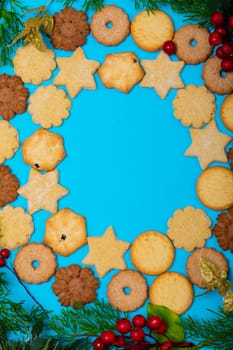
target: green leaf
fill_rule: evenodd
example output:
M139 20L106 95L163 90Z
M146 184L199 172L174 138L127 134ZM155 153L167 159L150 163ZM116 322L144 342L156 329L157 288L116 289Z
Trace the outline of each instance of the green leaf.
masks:
M180 342L184 341L184 331L181 322L180 317L175 313L167 308L163 306L153 305L149 303L147 306L147 312L149 316L154 315L152 316L157 316L159 317L166 322L167 326L166 335L171 341L176 342ZM167 340L167 338L162 335L160 335L156 334L156 338L161 342L163 342Z

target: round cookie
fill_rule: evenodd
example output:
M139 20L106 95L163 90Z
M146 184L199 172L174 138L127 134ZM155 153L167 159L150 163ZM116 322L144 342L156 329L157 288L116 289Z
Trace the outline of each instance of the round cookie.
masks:
M165 271L170 267L173 262L174 258L174 247L172 243L168 237L158 232L154 231L146 231L138 236L131 245L130 254L133 265L141 272L150 275L156 275L161 273Z
M215 93L222 94L230 94L233 90L233 72L226 72L222 73L221 66L221 60L216 56L214 56L207 59L203 66L202 75L202 77L204 81L207 88L211 91Z
M109 303L119 310L123 312L133 311L137 309L142 306L145 302L147 298L148 294L148 289L147 284L145 279L139 272L132 270L122 270L112 277L112 278L108 285L107 295L109 299ZM129 289L129 292L126 291Z
M229 94L231 95L226 96L222 103L221 107L220 112L221 119L224 125L231 131L233 131L233 94Z
M233 204L233 172L226 168L221 166L215 166L210 168L209 168L202 172L198 179L196 187L198 196L201 202L207 207L216 210L222 210L230 208Z
M155 305L165 306L179 315L184 313L191 305L193 300L194 295L193 294L193 290L191 282L184 276L178 273L174 272L165 272L158 277L152 282L149 293L150 295L150 302Z
M198 64L204 61L208 58L212 51L212 47L209 43L209 32L207 28L201 27L197 24L191 24L180 27L177 31L176 30L173 41L175 42L176 46L176 54L179 59L184 61L187 64L194 64L192 65Z
M20 250L17 253L14 262L15 269L20 279L21 279L28 283L38 284L44 282L48 281L55 273L56 268L57 264L56 263L56 259L55 255L50 248L40 243L33 242L35 243L30 243L26 245ZM36 261L40 265L35 266Z
M196 250L189 256L187 260L186 267L187 273L192 283L197 285L201 288L207 288L207 285L201 274L200 265L200 258L203 257L215 265L217 268L227 272L228 270L228 265L227 261L223 255L223 254L217 251L216 249L212 248L202 248L198 250Z
M130 32L130 21L127 14L119 7L113 5L104 6L104 7L95 13L92 18L90 26L93 36L98 42L108 46L115 46L122 42L126 38Z
M146 9L135 16L131 24L131 30L132 36L136 44L143 50L152 52L161 49L164 42L173 38L174 31L174 27L173 23L171 19L165 12L159 10L155 10L152 12L148 12Z

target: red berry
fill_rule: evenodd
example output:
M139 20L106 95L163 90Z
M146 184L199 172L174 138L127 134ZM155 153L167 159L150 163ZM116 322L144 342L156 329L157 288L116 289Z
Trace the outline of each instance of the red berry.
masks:
M223 13L222 13L218 11L217 11L213 13L212 14L210 17L210 22L215 26L221 26L224 22L224 17Z
M219 34L223 37L226 37L228 33L226 27L217 27L214 32L218 33Z
M104 343L100 338L95 338L97 339L93 342L93 346L94 350L104 350L106 349L106 345Z
M217 48L216 51L216 56L221 59L225 58L225 54L222 49L222 46L221 46Z
M11 252L7 249L5 248L1 250L0 253L0 257L5 258L3 259L7 259L9 257L10 253Z
M176 45L172 40L168 40L166 41L165 41L162 47L163 51L167 54L174 54L176 51Z
M123 346L125 343L125 338L122 336L117 336L116 339L116 343L114 343L118 346Z
M229 43L224 43L221 47L224 54L229 57L229 56L233 55L233 45Z
M5 259L1 257L0 258L0 267L6 266L5 265Z
M232 72L233 70L233 59L231 58L226 58L222 59L221 63L221 67L222 71L228 72Z
M143 340L145 335L143 329L141 328L136 328L132 329L132 330L130 334L131 339L135 341L139 342Z
M110 345L114 344L115 340L115 334L111 331L103 331L100 338L106 345Z
M133 325L136 327L143 328L146 324L146 318L142 315L135 315L132 320Z
M209 44L213 46L217 46L221 44L222 42L222 37L219 33L215 32L214 32L210 34L209 37Z
M228 25L232 30L233 28L233 15L232 15L228 17Z
M128 333L131 329L131 323L128 319L122 318L117 321L116 328L118 332L124 334Z
M161 326L162 322L162 320L157 316L151 316L148 318L147 325L150 330L156 330Z
M159 328L154 331L159 334L164 334L166 332L167 328L167 327L166 323L162 320L161 319L161 324Z
M172 342L170 341L168 341L164 343L160 346L160 350L171 350L172 348Z

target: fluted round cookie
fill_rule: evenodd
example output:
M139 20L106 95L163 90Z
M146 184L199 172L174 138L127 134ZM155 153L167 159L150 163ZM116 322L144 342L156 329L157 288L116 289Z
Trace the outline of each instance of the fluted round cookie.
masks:
M200 200L205 206L214 210L222 210L230 208L233 204L233 172L226 168L221 166L215 166L208 168L202 172L198 179L196 187L198 196Z
M165 306L179 315L185 313L191 305L194 297L193 292L192 284L186 277L179 273L175 272L165 272L156 278L151 284L149 293L150 295L150 302L155 305Z
M130 252L131 260L134 266L141 272L150 275L156 275L161 273L165 271L170 267L173 262L174 258L174 247L171 241L168 237L163 234L156 231L146 231L138 236L133 242L131 246Z
M172 21L170 17L164 12L160 10L154 10L153 12L145 10L136 15L133 19L131 26L131 30L132 36L135 42L141 49L152 52L161 49L164 42L173 38L174 30L174 26Z
M231 94L226 96L223 101L221 106L220 113L221 119L224 125L231 131L233 131L233 93Z

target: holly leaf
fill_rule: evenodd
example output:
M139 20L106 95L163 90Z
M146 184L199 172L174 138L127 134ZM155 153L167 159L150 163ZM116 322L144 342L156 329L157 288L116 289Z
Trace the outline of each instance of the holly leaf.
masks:
M180 342L184 341L184 332L180 318L177 314L166 307L164 306L152 305L154 304L149 303L147 306L147 310L148 316L157 316L159 317L166 322L167 326L167 329L165 334L171 341L176 342ZM159 342L164 342L168 339L162 335L156 333L156 338L157 338Z

